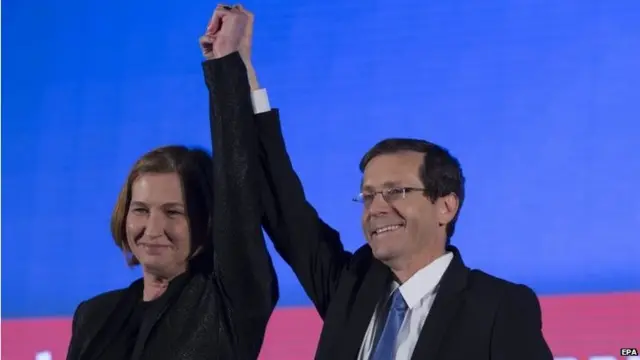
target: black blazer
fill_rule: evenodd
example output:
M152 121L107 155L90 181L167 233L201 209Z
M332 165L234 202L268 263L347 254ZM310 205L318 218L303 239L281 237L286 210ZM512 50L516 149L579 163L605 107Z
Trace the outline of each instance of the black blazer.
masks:
M306 198L301 184L293 168L286 150L280 127L278 110L256 115L256 122L243 122L247 128L256 127L259 138L263 188L261 199L266 215L263 225L281 256L291 266L324 322L315 359L330 360L356 360L365 333L377 303L388 293L392 274L386 266L374 258L368 245L363 246L353 254L344 250L338 232L323 222ZM475 359L510 360L552 360L552 355L541 332L541 312L537 297L530 288L505 281L466 266L456 247L448 247L454 254L454 259L442 278L438 294L419 337L412 359L445 360ZM221 95L228 96L217 101L231 108L248 105L249 97L243 87L236 88ZM245 70L239 57L235 56L230 63L226 76L237 78ZM254 144L244 143L238 145L253 148ZM234 137L231 132L223 137ZM229 161L235 161L230 157L224 156Z
M188 272L171 281L168 290L145 316L137 340L132 359L167 360L219 359L224 360L234 359L251 360L257 359L263 340L266 325L278 299L277 279L265 245L260 224L262 213L259 202L258 164L256 135L253 128L240 125L254 120L250 100L240 99L232 105L218 102L233 96L227 93L232 90L250 94L246 72L236 72L231 76L225 74L232 58L220 59L203 63L211 104L210 118L214 148L214 188L213 251L198 256L192 263ZM139 280L127 288L102 294L81 303L74 314L72 336L67 359L72 360L94 359L108 348L115 335L111 330L125 322L131 310L141 298L143 281ZM221 133L234 135L222 139Z

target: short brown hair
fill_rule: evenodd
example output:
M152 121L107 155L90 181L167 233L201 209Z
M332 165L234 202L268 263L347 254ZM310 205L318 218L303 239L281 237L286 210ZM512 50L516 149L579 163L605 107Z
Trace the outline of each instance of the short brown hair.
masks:
M126 220L131 200L131 191L133 182L143 174L154 173L176 173L180 179L191 236L191 250L192 254L199 248L207 248L211 242L212 228L213 188L212 184L213 174L213 161L211 155L204 150L177 145L171 145L158 148L146 153L135 162L119 195L112 214L111 223L111 232L116 245L124 252L127 262L131 266L139 265L139 261L132 254L127 241L126 230Z

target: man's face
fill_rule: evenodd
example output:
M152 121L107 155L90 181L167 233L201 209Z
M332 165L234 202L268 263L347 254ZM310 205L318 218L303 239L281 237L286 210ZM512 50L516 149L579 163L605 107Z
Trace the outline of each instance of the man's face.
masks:
M403 188L420 189L425 188L418 174L424 158L424 153L407 151L390 154L380 155L372 159L365 168L363 183L361 191L365 195L386 190L387 200L379 192L373 198L369 197L370 202L365 201L362 219L362 224L365 236L376 258L384 262L409 260L415 257L422 257L437 245L438 238L442 242L445 226L439 226L447 217L443 215L442 208L446 209L445 198L439 199L434 203L421 191L411 190L402 191Z

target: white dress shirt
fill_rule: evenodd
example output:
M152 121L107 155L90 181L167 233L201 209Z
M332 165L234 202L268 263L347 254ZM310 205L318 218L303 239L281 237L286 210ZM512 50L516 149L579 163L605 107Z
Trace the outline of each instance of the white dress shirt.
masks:
M270 111L271 109L266 89L260 89L251 91L251 97L254 113L254 114L258 114Z
M398 288L408 307L398 335L394 360L410 360L425 322L437 293L438 286L443 275L453 258L453 254L448 252L417 272L402 285L394 281L391 285L387 298L380 302L375 310L367 330L357 360L368 360L373 352L377 334L381 332L386 320L387 304L393 292Z

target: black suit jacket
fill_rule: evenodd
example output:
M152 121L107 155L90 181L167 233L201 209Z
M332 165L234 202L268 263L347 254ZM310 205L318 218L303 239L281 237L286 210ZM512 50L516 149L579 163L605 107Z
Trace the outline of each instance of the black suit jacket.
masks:
M250 94L246 72L228 73L229 61L234 67L233 57L204 63L205 78L210 91L212 140L214 137L214 173L212 181L215 190L212 247L214 252L206 252L193 259L188 272L171 281L167 291L146 314L139 333L132 359L167 360L217 359L224 360L232 359L251 360L257 359L263 340L266 325L278 299L277 280L264 241L260 224L263 211L256 199L260 197L256 135L253 128L239 125L254 121L250 99L241 99L231 104L218 103L234 96L226 93L232 90ZM143 281L138 280L125 289L108 292L81 303L74 314L72 335L67 360L94 359L105 352L116 335L115 331L126 321L134 306L141 300ZM222 133L230 135L221 138Z
M259 129L246 132L257 132L260 147L261 181L263 188L260 201L266 214L263 225L281 256L293 269L324 322L315 359L338 360L352 360L356 358L368 325L378 302L388 293L392 274L386 266L374 258L369 247L365 245L353 254L344 250L339 233L323 222L314 209L307 201L301 184L291 164L281 132L277 109L256 116L256 121L243 123L245 127ZM449 247L455 256L442 279L438 293L422 331L412 359L444 360L481 359L502 360L552 360L552 355L541 333L541 311L536 295L526 286L514 284L466 267L456 247ZM249 106L249 95L243 86L219 94L226 97L216 101L235 109L241 104ZM234 79L246 70L239 56L230 56L226 75ZM233 137L234 133L221 133L223 137ZM238 145L253 148L254 144L244 143ZM223 156L230 162L235 161L231 157Z

